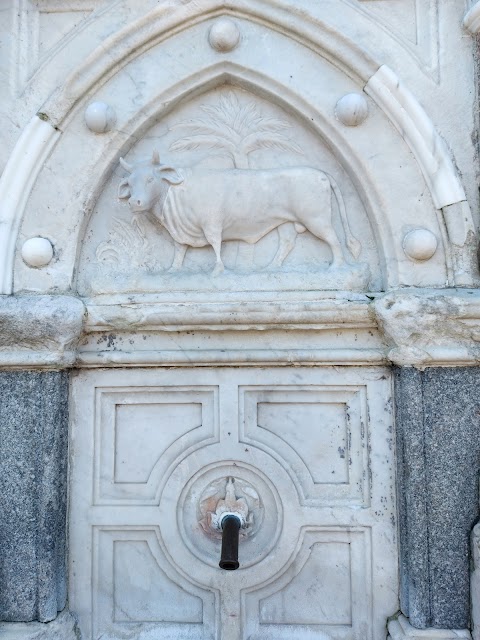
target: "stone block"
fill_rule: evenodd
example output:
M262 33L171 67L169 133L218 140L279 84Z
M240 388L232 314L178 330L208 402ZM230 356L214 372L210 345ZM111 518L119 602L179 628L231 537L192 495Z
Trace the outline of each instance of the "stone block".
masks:
M393 619L388 622L388 633L387 640L455 640L460 639L471 640L471 633L466 629L437 629L433 628L423 629L417 629L411 625L405 616L401 615L397 618Z
M480 640L480 524L477 524L473 530L471 538L472 563L471 586L471 597L472 619L471 627L472 629L472 636L474 640Z
M458 629L469 627L470 622L469 567L469 535L478 516L478 474L480 467L480 373L479 368L431 368L422 372L411 368L397 369L395 381L401 558L401 608L415 627Z
M65 546L68 425L68 374L64 372L0 372L0 494L0 621L50 621L64 608L66 600Z

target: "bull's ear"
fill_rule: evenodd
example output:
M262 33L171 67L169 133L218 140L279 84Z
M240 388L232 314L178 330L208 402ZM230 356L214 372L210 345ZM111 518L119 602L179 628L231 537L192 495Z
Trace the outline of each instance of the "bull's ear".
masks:
M184 181L184 177L180 175L180 174L174 167L166 166L162 166L159 172L160 177L165 180L171 184L179 184Z
M131 194L130 187L128 183L128 179L124 178L120 183L118 189L118 198L122 199L129 198Z

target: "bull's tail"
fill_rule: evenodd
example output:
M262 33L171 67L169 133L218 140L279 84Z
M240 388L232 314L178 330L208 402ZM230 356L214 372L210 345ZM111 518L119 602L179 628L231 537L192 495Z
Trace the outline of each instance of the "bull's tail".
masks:
M347 216L343 197L338 185L331 175L326 174L330 181L331 186L336 198L342 223L344 229L347 247L355 260L359 257L361 249L361 244L353 235L350 228Z

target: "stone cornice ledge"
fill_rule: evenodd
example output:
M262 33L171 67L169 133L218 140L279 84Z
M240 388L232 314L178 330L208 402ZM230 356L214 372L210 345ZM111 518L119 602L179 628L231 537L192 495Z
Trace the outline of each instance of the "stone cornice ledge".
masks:
M371 301L366 295L352 292L317 292L294 292L254 292L239 294L225 293L220 301L217 295L204 295L191 292L187 294L172 294L167 296L143 295L115 297L101 296L85 301L88 313L85 332L118 331L134 331L237 330L294 329L375 328L376 324L369 305Z
M386 357L393 363L400 366L414 366L420 368L431 366L474 365L480 363L480 291L472 289L400 289L376 298L373 304L379 327L390 347Z
M113 332L159 334L164 332L196 330L204 331L263 330L282 329L325 332L326 343L320 350L312 345L312 352L290 354L287 359L280 345L276 360L283 362L292 359L319 364L334 361L340 364L392 362L397 365L418 367L476 365L480 363L480 289L428 289L404 288L370 296L340 292L308 292L301 301L294 293L272 296L271 300L264 294L244 302L227 295L222 302L195 300L195 293L188 302L180 299L156 299L149 296L119 300L105 298L86 301L67 295L40 295L0 296L0 368L41 368L58 369L78 365L97 366L148 365L159 364L158 358L133 348L131 353L115 352L106 363L103 353L78 351L80 340L91 335ZM202 363L206 356L210 364L231 362L230 349L222 347L222 353L204 353L201 348L185 355L189 364ZM247 341L242 358L268 360L270 356L268 344L262 344L261 340L253 346ZM346 336L356 336L354 345L330 342L331 330ZM366 336L373 335L372 331L382 334L374 347ZM161 350L161 363L167 357L178 358L178 354L169 354ZM248 355L251 348L259 352Z
M84 321L86 312L85 307L81 300L72 296L27 295L23 296L0 296L0 368L39 368L59 369L71 366L75 363L78 343L82 335Z

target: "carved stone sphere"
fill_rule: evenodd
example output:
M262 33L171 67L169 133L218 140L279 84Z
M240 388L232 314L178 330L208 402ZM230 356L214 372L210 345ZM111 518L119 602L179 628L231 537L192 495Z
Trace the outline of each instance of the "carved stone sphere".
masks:
M104 133L112 129L116 120L116 115L114 109L109 105L103 102L91 102L85 110L85 121L88 128L95 133Z
M348 126L357 126L364 122L368 115L368 105L367 101L363 95L356 93L350 93L342 97L336 104L335 113L338 120Z
M211 28L209 34L209 42L212 48L220 52L227 52L233 50L238 45L240 38L240 33L236 24L231 19L223 18L215 22L215 23Z
M53 256L53 248L51 243L48 239L40 237L35 237L25 241L22 247L21 254L24 261L28 266L36 268L46 266L51 260Z
M438 244L436 236L429 230L420 228L411 231L406 234L403 241L403 247L406 255L413 260L424 261L430 259L436 251Z

